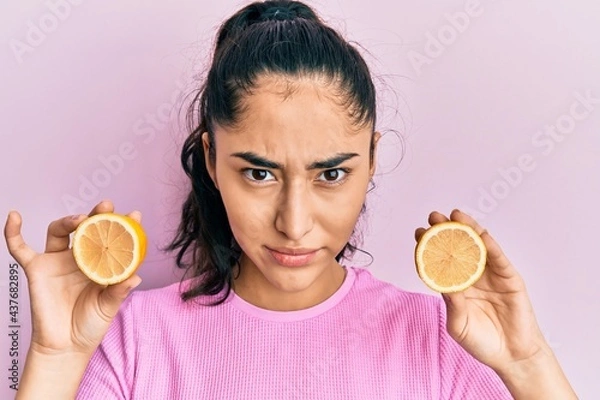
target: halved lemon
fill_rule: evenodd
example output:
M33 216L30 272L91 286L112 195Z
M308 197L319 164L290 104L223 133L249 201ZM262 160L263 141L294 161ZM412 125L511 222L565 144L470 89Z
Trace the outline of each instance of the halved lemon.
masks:
M441 293L446 293L463 291L474 284L481 276L485 270L487 251L484 242L474 229L467 225L454 221L449 221L432 225L421 237L415 249L415 259L418 275L429 288Z
M72 237L72 249L75 261L82 272L93 281L101 285L112 285L124 281L135 273L145 257L147 244L147 237L141 225L135 220L127 216L113 213L101 213L90 217L81 222Z

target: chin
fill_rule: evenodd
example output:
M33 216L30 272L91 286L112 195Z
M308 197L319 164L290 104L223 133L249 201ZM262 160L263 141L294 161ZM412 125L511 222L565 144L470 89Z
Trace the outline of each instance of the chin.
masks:
M270 284L279 290L290 293L301 292L311 287L319 277L322 272L322 268L315 264L310 264L299 267L290 267L282 266L276 263L272 263L267 267L267 271L263 272L263 275Z

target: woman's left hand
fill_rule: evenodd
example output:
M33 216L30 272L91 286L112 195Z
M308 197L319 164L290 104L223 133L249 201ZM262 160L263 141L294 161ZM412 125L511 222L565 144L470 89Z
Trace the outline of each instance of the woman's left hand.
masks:
M458 210L454 210L450 215L450 220L470 225L481 237L487 249L487 263L485 271L481 277L474 285L463 292L447 294L442 294L447 308L447 328L449 333L463 348L477 359L497 371L513 370L516 364L536 359L541 355L552 353L537 323L523 280L491 235L470 216ZM428 222L432 225L449 220L446 216L437 212L431 212ZM418 242L426 228L417 228L415 237Z

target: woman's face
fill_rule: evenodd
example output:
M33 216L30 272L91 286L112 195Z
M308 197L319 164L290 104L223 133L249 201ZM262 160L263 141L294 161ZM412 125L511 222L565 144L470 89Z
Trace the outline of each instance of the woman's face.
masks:
M354 126L347 110L333 100L334 87L308 78L291 80L276 76L260 78L253 93L245 98L242 117L237 127L217 127L215 131L216 162L213 166L207 156L206 160L209 172L222 197L234 237L242 250L241 273L235 284L237 294L246 289L247 300L268 307L268 303L287 304L292 308L302 303L320 302L333 293L343 281L343 271L335 259L350 237L365 199L369 181L374 172L375 160L370 164L369 151L372 132L370 126L359 128ZM208 133L202 137L206 156L209 143ZM306 256L285 256L295 251L300 253L313 252ZM378 132L374 139L376 143L379 137Z

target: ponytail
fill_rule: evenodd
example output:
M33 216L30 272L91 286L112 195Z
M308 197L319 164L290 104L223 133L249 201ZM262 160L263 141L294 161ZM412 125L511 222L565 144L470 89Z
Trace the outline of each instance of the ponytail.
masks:
M341 100L359 125L375 126L375 90L367 65L356 49L334 30L323 23L311 7L298 1L274 0L249 4L223 23L218 32L211 66L205 82L189 107L187 116L190 133L184 144L180 162L191 183L191 190L182 207L181 220L176 235L166 250L177 251L176 263L178 267L186 270L184 277L196 278L188 290L182 293L182 299L187 300L203 295L216 295L226 289L222 297L210 304L219 305L229 296L233 282L233 265L238 265L241 251L233 236L222 199L206 168L202 134L207 132L210 144L208 158L213 164L216 158L214 131L215 124L229 126L238 122L241 100L252 88L260 74L272 72L292 76L315 74L328 78L339 90ZM348 242L336 257L337 262L352 255L358 248ZM375 146L371 140L371 156ZM366 210L364 203L360 214Z

